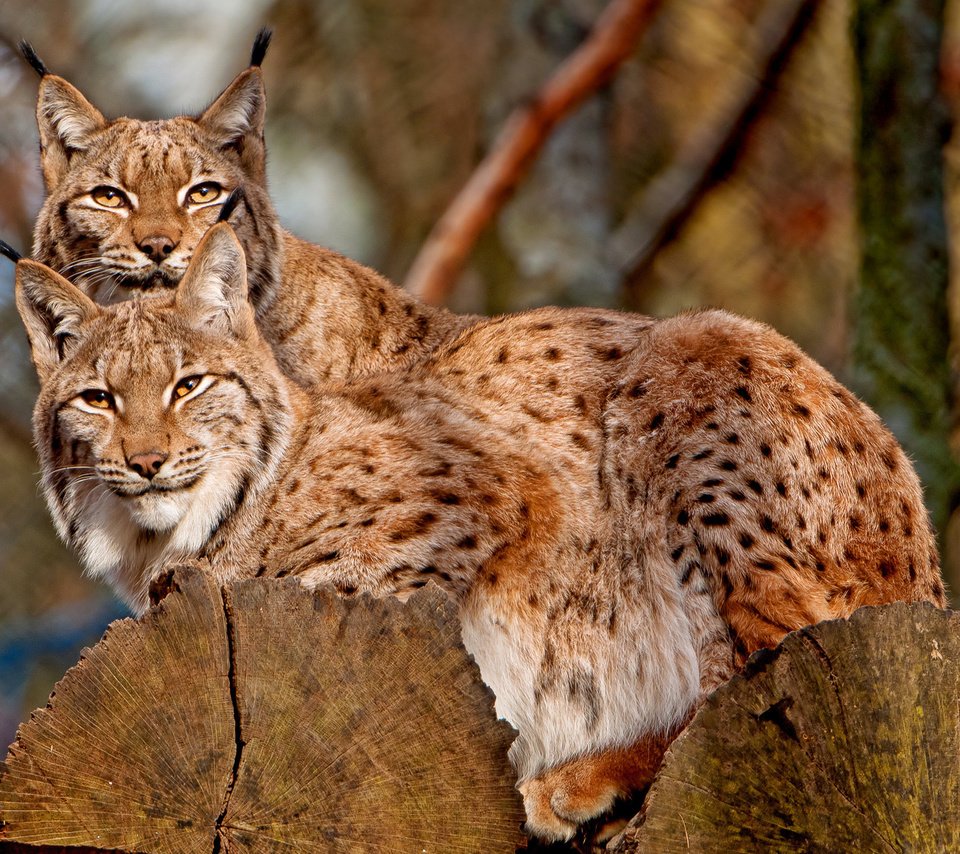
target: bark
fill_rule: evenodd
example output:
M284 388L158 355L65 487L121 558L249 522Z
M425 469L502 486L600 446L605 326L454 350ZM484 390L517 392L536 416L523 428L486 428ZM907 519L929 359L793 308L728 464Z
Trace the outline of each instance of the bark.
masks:
M935 526L943 535L950 512L960 500L960 467L949 451L951 396L948 353L949 335L947 301L948 251L945 221L942 150L950 132L947 109L938 89L938 64L943 25L943 3L938 0L886 2L863 0L858 5L854 23L861 93L861 121L858 156L862 255L861 282L856 311L856 386L894 431L914 459L926 489L928 506ZM945 568L952 589L960 589L958 558L952 555Z

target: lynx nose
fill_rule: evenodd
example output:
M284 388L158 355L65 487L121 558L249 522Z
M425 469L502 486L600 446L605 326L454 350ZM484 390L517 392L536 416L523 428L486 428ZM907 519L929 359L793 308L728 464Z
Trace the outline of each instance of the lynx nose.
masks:
M154 451L134 454L127 458L127 463L130 468L142 477L151 480L156 475L168 456L167 454Z
M178 244L173 238L167 235L159 234L155 234L147 237L138 243L138 248L154 262L159 264L168 256L171 254Z

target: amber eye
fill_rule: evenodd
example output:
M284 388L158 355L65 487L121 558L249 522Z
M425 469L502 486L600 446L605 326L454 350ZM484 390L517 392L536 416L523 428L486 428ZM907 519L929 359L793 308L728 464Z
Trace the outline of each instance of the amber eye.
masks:
M80 396L87 404L96 408L106 410L111 410L115 408L115 404L113 396L107 391L99 389L90 389L81 393Z
M173 391L173 397L175 401L186 396L198 386L201 381L202 377L198 375L186 377L177 383Z
M98 186L92 190L90 195L97 204L109 208L116 208L129 207L129 201L124 193L120 190L116 188L107 186Z
M202 204L214 201L219 198L223 191L222 187L215 182L204 182L193 187L188 191L187 198L190 203L195 204Z

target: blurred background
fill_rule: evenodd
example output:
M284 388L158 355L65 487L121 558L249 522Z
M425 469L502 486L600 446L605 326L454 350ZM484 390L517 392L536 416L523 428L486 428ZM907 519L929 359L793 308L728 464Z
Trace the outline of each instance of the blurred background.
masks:
M952 338L960 328L950 280L948 226L958 183L949 109L960 90L956 3L842 0L663 0L627 63L549 136L530 172L481 237L445 299L454 309L494 314L544 304L611 306L661 315L696 306L719 306L764 320L790 336L880 411L917 462L941 539L952 591L960 591L953 510L958 502ZM363 261L401 284L434 224L489 150L511 111L525 103L587 36L608 0L275 0L127 2L115 0L0 0L0 237L26 250L42 197L34 116L37 78L16 53L17 39L29 39L50 68L76 84L107 116L162 117L199 111L246 65L253 34L265 23L276 31L266 62L271 191L282 219L291 231ZM85 580L73 559L57 542L39 495L29 422L36 386L12 298L12 264L0 268L0 745L11 742L17 723L44 701L62 672L124 611L104 587Z

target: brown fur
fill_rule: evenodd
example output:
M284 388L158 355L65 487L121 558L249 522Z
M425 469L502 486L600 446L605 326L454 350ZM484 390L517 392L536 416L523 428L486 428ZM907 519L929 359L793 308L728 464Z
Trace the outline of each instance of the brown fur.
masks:
M649 781L663 747L704 696L737 669L748 654L815 620L847 616L860 605L913 599L945 604L935 542L913 469L878 417L791 343L766 326L713 310L658 321L598 310L545 309L476 323L403 370L303 389L286 380L261 337L246 298L244 259L228 225L218 225L201 242L175 297L100 308L44 266L26 260L18 265L18 299L42 383L34 425L47 499L61 534L138 609L146 608L148 583L171 560L193 559L216 577L291 575L310 585L331 583L343 594L404 595L432 581L459 602L464 641L497 697L497 708L520 732L512 750L533 833L567 839L580 823ZM115 408L104 414L82 396L99 388L115 396ZM137 473L144 460L163 459L153 480ZM194 388L178 404L175 390L186 377Z

